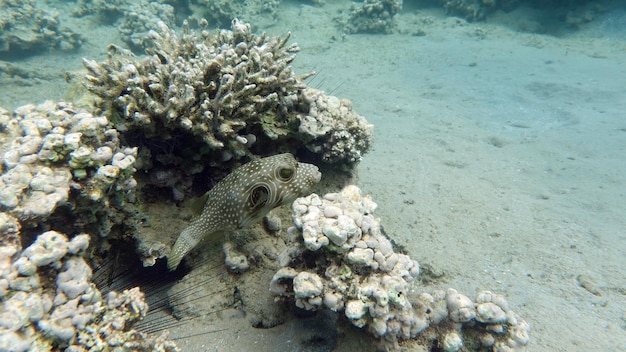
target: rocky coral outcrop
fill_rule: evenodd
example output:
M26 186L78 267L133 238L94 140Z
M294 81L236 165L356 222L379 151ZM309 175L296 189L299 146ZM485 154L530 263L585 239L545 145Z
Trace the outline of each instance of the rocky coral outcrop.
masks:
M369 196L363 196L357 186L348 186L338 193L330 193L321 197L315 194L297 199L292 206L295 226L290 231L295 240L277 256L280 267L270 283L270 291L281 299L291 300L298 308L311 311L326 309L341 313L355 326L366 329L386 349L397 349L399 343L429 345L447 351L458 351L467 344L500 351L521 349L528 343L530 326L511 310L503 296L486 291L480 292L474 301L452 289L428 293L417 294L415 280L419 274L419 264L406 254L398 253L391 242L382 231L379 220L372 215L377 206Z
M143 293L137 287L121 292L110 292L103 298L92 280L92 270L82 257L89 245L89 234L80 234L70 239L64 234L51 230L37 236L35 242L22 251L20 245L3 242L0 246L0 300L2 307L0 314L0 350L17 352L33 350L44 351L63 349L67 351L81 351L94 350L179 351L175 343L167 339L167 335L152 336L133 329L133 324L144 317L148 309Z
M65 50L77 48L81 46L84 40L81 36L70 29L61 25L58 14L44 10L38 9L34 0L4 0L0 2L1 13L0 11L0 52L40 50L43 48L53 48Z
M348 101L326 96L323 92L307 87L303 80L312 74L296 75L290 65L299 49L296 44L288 44L289 35L284 38L253 35L249 25L234 19L231 30L207 31L207 21L201 21L203 28L197 33L186 26L180 36L161 22L158 30L150 33L155 48L148 50L149 56L141 59L115 46L109 47L109 60L101 63L91 60L84 60L88 71L86 87L99 98L98 110L112 120L116 129L124 131L129 145L143 144L138 167L146 171L155 185L172 188L174 196L179 201L190 190L194 176L207 171L207 167L232 169L243 161L282 152L307 153L313 157L330 163L354 166L370 147L372 126L354 111Z
M86 110L76 108L70 103L48 101L39 105L28 105L17 108L13 114L0 108L0 151L3 157L3 163L0 167L0 209L18 219L23 225L38 226L54 216L64 217L68 228L76 232L91 230L103 237L108 235L112 227L126 219L135 195L136 182L133 176L135 171L134 164L138 150L121 146L118 131L111 128L107 117L94 115ZM88 227L74 226L70 224L85 224L91 222ZM71 216L64 210L72 211Z
M349 33L392 33L395 27L394 17L402 10L403 0L366 0L361 3L353 3L349 11L345 12L344 16L338 18L339 23L343 29Z

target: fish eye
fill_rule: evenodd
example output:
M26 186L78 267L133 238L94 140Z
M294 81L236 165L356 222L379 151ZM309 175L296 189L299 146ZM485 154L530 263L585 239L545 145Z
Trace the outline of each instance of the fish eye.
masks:
M294 169L290 168L280 168L278 171L278 176L281 180L286 181L292 178L294 174Z
M249 200L250 204L253 209L257 209L265 206L269 199L269 189L264 186L256 186L250 193Z

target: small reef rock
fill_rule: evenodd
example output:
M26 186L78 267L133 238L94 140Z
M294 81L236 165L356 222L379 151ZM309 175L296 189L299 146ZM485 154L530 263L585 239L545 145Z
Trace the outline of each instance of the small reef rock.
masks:
M354 326L364 328L379 341L383 349L397 349L399 343L408 344L432 345L446 351L459 351L464 346L472 345L497 351L520 350L528 343L530 326L511 310L503 297L487 291L481 292L474 301L454 290L417 294L414 283L419 274L419 264L407 255L395 251L393 245L383 232L379 220L372 215L377 206L369 196L362 196L359 187L348 186L338 193L330 193L321 197L316 194L296 199L292 207L295 227L290 228L292 242L278 256L279 269L272 279L269 290L281 300L291 300L299 308L311 311L326 309L342 313Z
M191 0L187 2L188 9L201 18L205 18L212 24L218 27L223 28L228 26L233 18L238 18L247 22L253 22L258 25L268 26L276 22L280 14L279 7L283 0L246 0L242 1L222 0Z
M84 40L79 34L74 32L70 29L61 25L58 14L39 9L35 0L2 0L0 3L1 12L0 13L0 54L7 52L34 51L38 51L47 48L52 48L64 50L69 50L77 48L82 45Z
M2 307L0 314L0 350L17 352L28 351L48 351L64 349L68 351L97 351L122 350L171 352L180 350L175 343L167 339L166 332L154 337L131 328L146 315L148 308L140 288L133 288L119 292L110 292L104 298L92 280L92 271L83 256L89 245L89 234L76 235L70 240L63 234L56 231L47 231L39 235L31 245L22 251L19 241L13 241L19 233L18 220L0 212L0 228L4 236L6 229L13 228L13 236L0 239L0 300Z
M502 6L502 1L490 0L440 0L440 1L448 14L454 16L458 16L464 18L469 21L480 21L485 19L488 15L492 13L500 6ZM505 5L507 3L515 3L515 1L504 1Z
M146 2L142 1L139 3L130 4L127 11L122 11L121 18L118 28L123 40L132 48L145 49L150 46L151 42L149 36L151 30L158 30L159 22L163 22L169 26L175 25L175 11L172 5L156 2Z
M365 0L361 3L353 3L349 10L344 10L344 16L340 16L337 20L341 28L349 33L392 33L395 28L394 17L402 10L403 0Z

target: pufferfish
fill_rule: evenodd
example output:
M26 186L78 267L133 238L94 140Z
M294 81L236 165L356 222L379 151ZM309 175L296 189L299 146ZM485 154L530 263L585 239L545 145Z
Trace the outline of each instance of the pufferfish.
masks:
M285 153L255 160L238 167L211 189L207 194L207 199L200 215L192 221L190 225L181 232L167 260L167 267L171 271L176 269L185 255L189 252L204 238L216 233L230 230L246 228L260 221L271 210L283 204L292 202L320 181L322 175L316 165L298 162L291 153Z

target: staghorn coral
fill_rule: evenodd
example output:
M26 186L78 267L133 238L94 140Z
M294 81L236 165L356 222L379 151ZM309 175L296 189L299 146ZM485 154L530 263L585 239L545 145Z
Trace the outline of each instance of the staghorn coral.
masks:
M175 199L181 200L191 187L193 176L207 171L207 166L233 168L243 159L275 154L286 151L297 152L309 150L326 162L354 165L370 147L371 125L353 111L349 102L326 96L322 92L307 87L303 80L312 74L295 75L290 65L299 49L296 44L287 45L288 38L257 36L251 33L249 25L234 19L231 31L221 30L210 32L204 29L197 33L185 27L181 37L161 22L158 31L151 32L154 48L148 50L149 57L141 59L115 46L109 47L109 59L105 62L83 61L88 71L86 87L100 98L97 108L114 123L115 128L126 133L128 144L145 146L139 153L140 168L148 171L154 185L172 188ZM206 28L207 22L201 21L202 25Z
M257 37L251 33L249 25L234 20L232 31L218 31L213 35L204 29L199 35L189 30L180 38L163 23L159 23L160 31L152 33L155 49L147 51L151 55L143 60L138 60L114 47L110 47L110 61L100 64L85 59L85 65L89 71L87 88L103 99L101 109L108 114L118 113L124 120L117 122L117 126L126 130L138 127L144 128L147 137L178 128L202 139L210 149L224 149L240 157L246 154L246 143L237 142L238 132L247 127L248 120L252 123L275 117L273 110L293 104L294 94L306 86L301 80L309 75L295 76L288 65L294 58L293 54L299 50L296 45L286 46L287 39ZM267 130L274 136L280 132Z
M270 291L283 299L292 300L298 308L309 310L329 309L343 314L353 325L365 329L377 339L382 349L397 349L400 342L409 346L424 345L449 351L459 351L465 345L480 346L498 351L523 349L528 342L530 326L511 310L503 296L486 291L480 292L474 302L455 290L417 294L413 284L419 273L418 263L405 254L395 252L392 243L383 233L378 219L373 216L376 205L369 196L362 196L359 187L348 186L338 193L330 193L321 198L315 194L297 199L292 206L295 227L289 231L299 239L283 250L278 257L280 268L275 274L270 284Z

